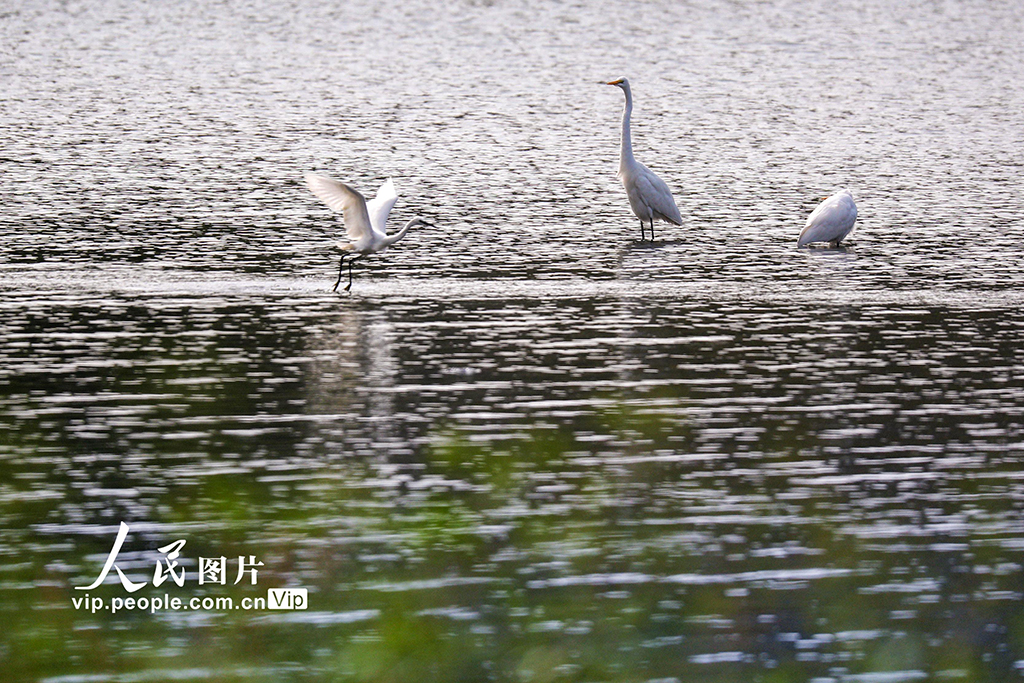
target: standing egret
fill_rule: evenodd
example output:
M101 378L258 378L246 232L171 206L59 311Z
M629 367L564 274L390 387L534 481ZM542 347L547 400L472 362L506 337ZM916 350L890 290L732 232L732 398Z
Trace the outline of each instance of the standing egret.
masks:
M622 120L619 175L626 190L632 211L641 220L641 240L644 240L644 221L650 222L651 232L651 240L654 241L654 219L659 219L677 225L682 225L682 218L667 184L649 169L633 157L630 129L630 117L633 105L629 82L625 77L606 83L622 89L625 95L625 103Z
M339 243L339 247L344 250L340 262L338 279L333 286L335 292L342 279L344 261L349 251L359 253L350 260L349 282L345 290L350 290L352 283L352 262L368 254L383 252L386 248L402 239L409 229L417 225L433 225L420 218L411 219L396 235L388 236L385 230L387 218L398 197L393 183L390 178L380 187L375 198L369 202L355 189L345 184L324 176L309 173L304 176L309 189L333 210L342 212L349 243Z
M826 198L822 202L810 215L804 228L798 237L798 248L813 242L827 242L833 247L837 247L844 238L853 230L857 215L857 210L851 191L844 189Z

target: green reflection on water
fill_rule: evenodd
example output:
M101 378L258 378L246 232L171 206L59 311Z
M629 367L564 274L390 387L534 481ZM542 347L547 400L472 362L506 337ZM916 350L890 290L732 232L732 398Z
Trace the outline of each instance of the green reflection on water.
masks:
M372 431L377 395L357 404L347 392L359 384L356 370L319 392L344 394L344 413L323 422L308 421L304 387L318 381L301 361L303 341L263 332L264 311L233 311L218 343L170 347L154 321L133 344L85 349L96 358L122 360L149 372L109 374L86 364L42 389L44 395L68 397L62 411L15 418L6 425L0 515L5 522L2 649L8 677L18 682L68 674L124 674L125 679L428 681L640 681L658 678L793 681L882 672L976 681L1012 677L1024 643L1019 546L1009 544L1020 511L1011 486L1018 464L1012 453L988 452L983 466L893 451L878 461L855 450L871 441L863 436L823 439L830 416L752 412L730 417L729 431L709 445L709 420L689 408L699 402L686 383L592 393L590 405L528 409L499 426L442 419L413 430L418 445L395 457L362 443L347 449L347 429ZM257 554L266 564L259 588L169 589L171 595L253 597L275 586L298 585L311 589L309 613L207 611L200 614L88 613L70 608L73 588L94 577L113 535L87 536L72 526L155 520L161 528L135 531L125 551L143 554L176 538L188 538L187 557ZM131 420L89 402L98 393L113 393ZM689 359L695 368L709 363L724 350L713 344ZM31 396L33 377L9 386L9 396ZM381 391L395 412L414 413L409 406ZM125 593L115 584L94 592L108 599ZM237 348L260 338L241 364ZM667 352L659 376L674 377ZM126 320L142 321L148 313L126 311Z

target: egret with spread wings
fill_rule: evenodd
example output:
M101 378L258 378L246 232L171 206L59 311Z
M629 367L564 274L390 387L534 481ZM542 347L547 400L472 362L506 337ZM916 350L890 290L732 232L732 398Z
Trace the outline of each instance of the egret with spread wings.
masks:
M402 239L411 227L432 224L420 218L412 219L394 235L387 236L385 226L388 216L399 197L390 178L381 186L373 200L367 202L362 194L350 186L325 176L310 173L304 176L309 189L333 210L342 213L349 243L338 243L343 252L341 259L338 278L332 291L336 291L342 279L345 258L354 253L349 262L349 282L345 290L350 290L352 283L352 262L369 254L383 252L386 248Z

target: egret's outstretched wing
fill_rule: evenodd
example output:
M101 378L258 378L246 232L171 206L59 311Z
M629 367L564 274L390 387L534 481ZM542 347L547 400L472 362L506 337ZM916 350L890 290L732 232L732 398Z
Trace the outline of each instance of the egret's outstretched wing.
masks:
M367 210L372 228L376 232L382 237L386 236L386 232L385 225L390 212L397 201L398 196L392 180L389 177L379 189L375 198L367 203Z
M361 239L372 232L371 224L366 202L364 198L358 191L343 183L324 176L308 173L305 177L307 185L312 192L332 209L343 214L347 236L354 241Z

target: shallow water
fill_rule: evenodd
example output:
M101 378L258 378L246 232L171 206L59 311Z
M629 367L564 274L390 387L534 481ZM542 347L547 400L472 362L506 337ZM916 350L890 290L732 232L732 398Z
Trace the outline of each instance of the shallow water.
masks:
M0 211L0 661L10 681L179 680L817 681L1018 680L1024 670L1024 383L1024 259L1022 8L1010 3L724 3L295 3L12 5L1 14ZM392 223L423 214L437 224L358 264L351 294L333 294L339 225L300 182L309 169L348 179L368 192L392 176L400 192ZM673 187L685 225L659 225L657 243L642 243L615 175L621 92L598 83L625 74L633 80L635 153ZM274 587L308 588L308 609L87 610L75 599L130 597L115 575L90 592L123 521L131 528L116 565L143 587L134 597L261 597ZM794 249L805 216L834 187L851 187L861 212L845 249ZM152 584L161 549L181 538L185 586ZM198 585L198 558L228 557L226 585ZM258 584L234 583L238 557L260 560Z

